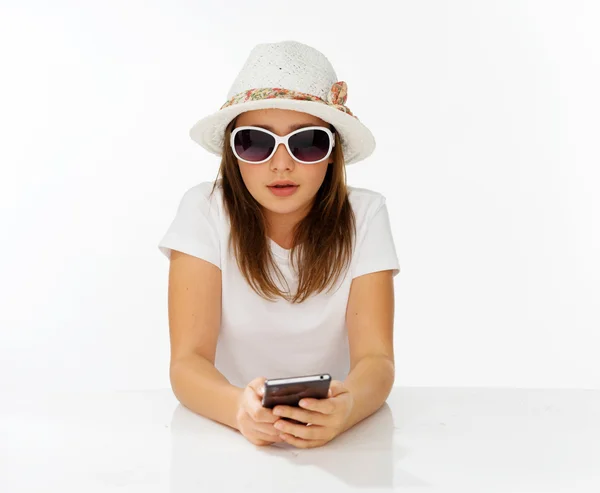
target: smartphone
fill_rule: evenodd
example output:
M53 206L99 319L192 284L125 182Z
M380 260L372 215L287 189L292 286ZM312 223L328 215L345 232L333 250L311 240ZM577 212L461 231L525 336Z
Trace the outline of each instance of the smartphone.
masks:
M264 386L264 392L262 400L262 406L268 408L272 408L278 405L299 406L299 401L303 398L313 398L322 399L327 398L331 380L331 374L320 374L285 378L271 379L266 380Z

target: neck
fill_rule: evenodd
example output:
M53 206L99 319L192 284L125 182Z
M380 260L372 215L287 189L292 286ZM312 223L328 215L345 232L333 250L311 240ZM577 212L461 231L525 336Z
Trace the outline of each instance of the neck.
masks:
M289 213L281 214L266 210L265 211L267 236L285 248L291 248L293 240L294 227L307 215L308 211L299 210Z

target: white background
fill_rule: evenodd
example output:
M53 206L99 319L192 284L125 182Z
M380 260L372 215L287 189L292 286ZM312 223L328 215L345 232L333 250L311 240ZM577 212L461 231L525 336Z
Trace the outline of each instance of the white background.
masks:
M0 389L147 389L168 387L167 262L156 246L171 221L182 194L192 185L216 178L219 160L189 139L188 130L198 119L219 109L232 82L254 44L292 39L314 46L326 55L349 88L347 106L374 132L378 148L370 158L347 168L349 185L375 189L386 196L402 273L395 278L397 386L565 387L600 388L600 153L598 149L600 102L600 7L596 1L434 1L343 3L260 1L153 1L53 2L4 0L0 5Z

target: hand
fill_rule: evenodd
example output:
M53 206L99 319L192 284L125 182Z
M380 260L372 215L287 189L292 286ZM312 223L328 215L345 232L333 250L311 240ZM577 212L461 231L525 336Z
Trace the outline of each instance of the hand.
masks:
M263 407L261 401L264 390L264 383L266 379L262 376L251 381L245 388L238 401L238 410L236 415L237 427L244 437L254 444L259 446L270 445L276 442L282 442L278 432L272 424L279 419L273 415L272 410Z
M324 399L305 398L300 401L300 408L291 406L279 405L274 407L273 414L277 417L294 419L304 424L294 424L282 419L277 420L273 427L280 431L281 438L286 442L299 448L311 448L321 446L330 441L343 432L354 403L352 395L344 386L342 382L332 379L328 398Z

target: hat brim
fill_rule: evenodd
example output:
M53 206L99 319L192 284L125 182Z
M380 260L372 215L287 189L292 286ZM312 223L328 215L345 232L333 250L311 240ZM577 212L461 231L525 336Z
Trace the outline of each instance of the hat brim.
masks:
M280 98L267 99L245 102L227 107L203 118L193 125L189 132L192 139L208 151L218 156L222 156L223 148L223 140L225 128L236 116L247 111L271 108L279 108L307 113L318 117L334 126L341 138L345 165L351 165L366 158L372 154L375 148L375 139L370 130L356 118L331 106L318 102Z

